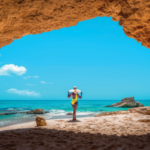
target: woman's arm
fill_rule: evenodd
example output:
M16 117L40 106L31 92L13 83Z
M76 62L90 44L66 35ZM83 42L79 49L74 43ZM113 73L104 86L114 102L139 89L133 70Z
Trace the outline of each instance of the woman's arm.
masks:
M68 98L72 97L71 96L71 94L68 90Z
M81 96L78 95L80 94L77 94L78 98L82 99L80 98L82 98L82 93L81 91Z

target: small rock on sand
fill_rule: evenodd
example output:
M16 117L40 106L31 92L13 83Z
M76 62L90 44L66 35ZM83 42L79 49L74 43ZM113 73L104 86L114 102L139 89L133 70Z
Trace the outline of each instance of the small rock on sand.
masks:
M37 116L35 120L38 127L39 126L46 126L47 125L46 122L45 118L41 116Z

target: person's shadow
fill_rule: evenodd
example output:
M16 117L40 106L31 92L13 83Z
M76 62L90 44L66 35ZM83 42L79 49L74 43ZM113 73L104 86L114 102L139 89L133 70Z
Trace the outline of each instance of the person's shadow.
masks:
M74 120L76 121L72 120L70 120L66 122L70 122L73 123L78 122L82 122L79 120Z

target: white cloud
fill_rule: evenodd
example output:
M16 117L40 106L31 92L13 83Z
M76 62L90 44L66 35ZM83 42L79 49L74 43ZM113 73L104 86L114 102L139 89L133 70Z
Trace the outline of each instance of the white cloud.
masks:
M10 76L12 73L17 75L21 75L25 73L27 70L25 67L22 66L18 67L20 66L16 66L13 64L7 64L9 65L5 65L0 68L0 75L6 76Z
M38 76L26 76L28 77L23 77L23 79L34 78L36 79L40 77Z
M36 93L35 91L21 90L16 89L12 88L6 91L9 93L21 95L30 96L40 96L40 93Z
M37 84L27 84L25 85L31 86L35 86Z
M40 81L40 83L45 84L54 84L51 82Z

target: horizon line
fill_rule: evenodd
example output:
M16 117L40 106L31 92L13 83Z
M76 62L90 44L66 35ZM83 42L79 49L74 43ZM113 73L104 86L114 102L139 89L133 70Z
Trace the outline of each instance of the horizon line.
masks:
M31 99L27 100L0 100L1 101L72 101L70 100L58 100L60 99L54 100L37 100L39 99L35 100L29 100ZM105 100L99 99L101 100L96 100L90 99L92 100L88 100L84 99L86 100L77 100L80 101L110 101L110 99L109 99ZM145 99L143 100L149 101L150 99ZM118 99L111 99L112 100L117 100L118 102ZM138 101L140 100L136 100L134 101ZM140 101L142 101L141 99ZM119 100L120 100L120 99L119 98Z

